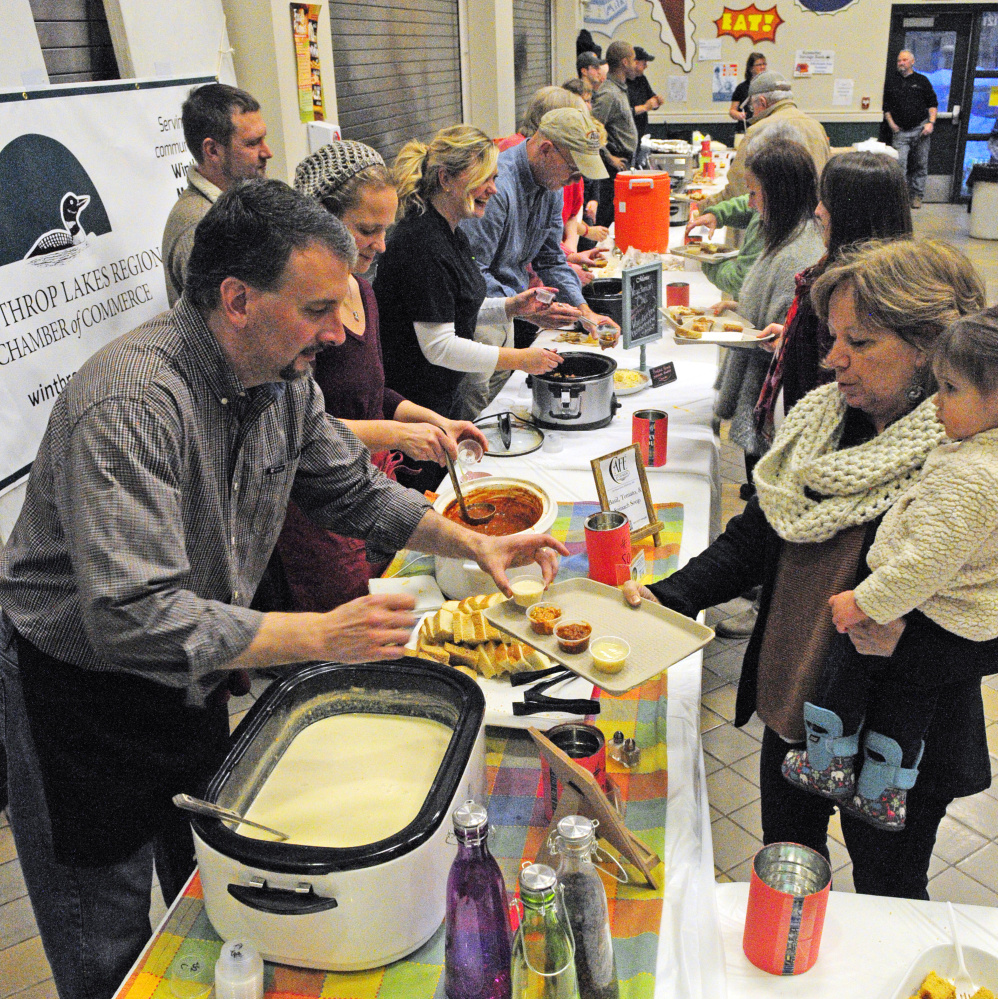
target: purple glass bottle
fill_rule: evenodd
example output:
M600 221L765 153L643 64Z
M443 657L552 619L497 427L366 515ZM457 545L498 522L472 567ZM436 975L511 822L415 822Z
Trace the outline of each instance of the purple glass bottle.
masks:
M453 813L454 832L458 843L458 852L448 876L447 889L445 950L445 991L449 999L510 999L510 930L504 882L498 864L487 848L488 820L485 808L469 800Z

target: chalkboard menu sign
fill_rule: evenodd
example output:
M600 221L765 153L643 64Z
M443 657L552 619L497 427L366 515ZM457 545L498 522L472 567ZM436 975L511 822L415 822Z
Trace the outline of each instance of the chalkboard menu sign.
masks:
M661 284L662 274L661 263L654 263L626 269L622 272L622 321L623 345L625 349L644 345L661 338L663 334L660 325Z

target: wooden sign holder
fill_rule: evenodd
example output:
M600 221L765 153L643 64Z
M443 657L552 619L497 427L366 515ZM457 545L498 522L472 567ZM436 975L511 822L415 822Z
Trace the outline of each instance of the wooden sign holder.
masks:
M664 523L658 520L651 494L645 469L638 444L632 444L617 451L592 459L591 463L601 510L606 511L612 510L603 476L601 462L620 456L633 451L635 456L635 461L649 520L648 524L639 528L631 528L631 541L636 542L652 535L656 546L661 546L662 542L661 532L665 529Z
M562 792L547 835L534 862L558 867L548 850L548 840L562 818L569 815L582 815L598 821L598 836L611 844L642 873L648 886L655 888L662 887L655 880L652 873L660 862L659 856L649 849L628 830L592 774L569 757L537 729L531 727L527 730L550 766L552 780L559 779L562 785Z

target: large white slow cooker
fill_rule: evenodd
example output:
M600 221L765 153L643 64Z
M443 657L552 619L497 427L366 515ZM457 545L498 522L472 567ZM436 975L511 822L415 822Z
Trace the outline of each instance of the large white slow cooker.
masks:
M441 556L434 556L436 582L443 594L451 599L460 600L473 595L498 592L498 588L491 577L472 560ZM475 503L475 494L486 490L490 492L507 487L516 487L524 489L536 496L540 502L540 513L535 523L526 530L518 533L545 533L549 531L557 518L558 506L543 488L527 480L509 477L490 476L462 484L462 490L468 503ZM432 507L441 515L456 498L449 480L445 479L440 487L441 491Z
M457 848L447 842L452 811L468 798L485 801L484 697L474 680L460 672L425 661L408 658L393 662L351 665L325 663L305 667L271 685L240 724L233 748L206 791L207 800L245 814L283 752L306 726L330 715L349 712L429 717L454 731L436 776L416 818L398 833L376 842L352 848L326 848L243 837L219 820L196 815L191 821L208 917L222 939L251 939L265 959L282 964L335 971L353 971L382 966L410 954L430 938L445 917L447 876Z

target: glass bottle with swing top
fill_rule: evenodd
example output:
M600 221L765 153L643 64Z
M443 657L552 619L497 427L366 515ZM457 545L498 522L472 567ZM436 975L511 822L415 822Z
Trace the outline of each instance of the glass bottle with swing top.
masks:
M546 865L534 864L523 869L519 876L520 897L523 908L523 916L513 941L512 964L512 999L580 999L574 960L574 946L571 929L557 900L559 886L553 870Z
M618 999L618 985L609 919L606 892L592 858L596 852L596 823L587 817L575 815L561 818L548 850L559 855L557 876L575 944L575 965L581 999Z

